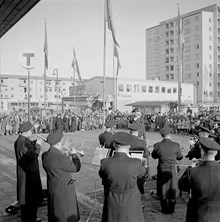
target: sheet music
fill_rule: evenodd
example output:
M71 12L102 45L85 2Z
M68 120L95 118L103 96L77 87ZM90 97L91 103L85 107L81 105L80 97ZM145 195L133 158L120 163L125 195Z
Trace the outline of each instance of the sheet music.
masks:
M92 161L92 165L100 166L100 163L101 159L108 157L109 153L110 153L110 149L102 148L98 147L95 149L94 156L94 157Z
M144 151L129 151L131 159L132 158L137 158L141 160L142 162L143 158L143 155Z

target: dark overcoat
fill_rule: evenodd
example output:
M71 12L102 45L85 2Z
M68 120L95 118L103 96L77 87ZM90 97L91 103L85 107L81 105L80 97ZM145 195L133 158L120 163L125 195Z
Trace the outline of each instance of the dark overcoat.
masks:
M77 172L81 169L81 164L79 159L75 153L69 157L65 155L60 151L52 146L51 145L50 149L42 154L42 159L43 167L46 172L47 176L47 183L49 196L48 199L48 222L76 222L80 219L76 195L74 181L71 177L71 173Z
M132 123L136 124L140 124L141 127L139 131L138 136L140 138L146 139L145 125L145 121L143 117L142 116L136 119L134 119Z
M61 117L57 117L56 120L56 128L57 130L61 130L62 131L64 127L64 123L62 118Z
M160 142L154 144L154 148L151 155L155 159L159 158L158 159L157 174L157 193L160 199L163 200L176 200L177 179L176 164L176 160L181 160L183 157L180 148L180 144L172 141L169 139L165 138Z
M179 185L179 189L185 191L190 192L190 198L187 207L186 222L216 222L220 220L220 166L218 162L214 161L201 161L200 166L192 168L192 167L187 168L181 177L178 184Z
M116 152L113 157L106 158L101 160L101 166L99 172L100 177L104 180L107 185L104 200L103 213L102 218L102 222L144 222L144 219L141 202L141 195L137 187L137 177L143 177L146 173L146 169L142 165L140 160L135 158L130 158L124 153Z
M143 139L141 139L136 136L134 136L134 141L131 145L129 149L129 151L143 151L143 156L144 158L148 158L150 154L150 153L146 146L147 146L146 141ZM144 177L140 178L138 178L137 183L139 189L142 195L143 193L144 195L144 186L146 179L145 175Z
M144 158L148 158L150 154L150 153L146 146L147 146L146 141L143 139L141 139L136 136L134 136L134 140L132 144L131 145L129 150L132 151L144 151L143 156Z
M111 144L113 140L113 133L108 131L104 131L106 132L101 133L98 138L99 140L100 145L105 147L106 148L111 148Z
M27 138L21 135L20 134L14 144L14 147L17 165L16 172L17 170L17 199L19 203L19 204L23 205L27 204L38 205L42 199L42 187L41 183L39 167L38 158L40 151L40 145L35 143L31 141Z

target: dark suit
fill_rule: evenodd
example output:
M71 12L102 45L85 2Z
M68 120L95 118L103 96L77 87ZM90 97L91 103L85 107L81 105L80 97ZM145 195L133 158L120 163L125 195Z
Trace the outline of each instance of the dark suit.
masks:
M137 137L138 136L134 136L135 140L134 141L131 145L129 151L142 151L144 152L143 155L144 158L148 158L150 154L150 153L146 146L147 146L146 141ZM142 195L143 193L144 195L144 188L145 180L145 176L141 178L138 178L137 183L139 189Z
M165 213L171 213L174 211L175 207L176 199L177 179L176 164L176 160L181 160L183 157L180 149L180 145L177 143L165 138L160 142L154 144L154 148L152 152L152 157L155 159L159 158L158 159L157 176L157 193L160 199L162 211Z
M57 118L56 116L56 129L59 130L63 131L64 125L63 119L62 118L58 116Z
M192 167L187 168L183 175L181 177L179 181L179 189L185 191L190 192L191 196L187 205L186 222L216 222L220 220L220 166L218 162L212 161L201 161L200 166L192 168Z
M101 160L101 166L99 172L100 177L109 185L105 193L105 197L104 202L102 220L104 222L144 222L143 212L142 211L141 198L140 193L137 187L137 177L143 177L146 173L146 169L142 165L140 160L135 158L130 158L124 153L116 152L113 157L106 158Z
M135 117L132 123L135 124L140 124L141 126L141 127L139 131L138 136L140 138L146 139L145 125L145 121L143 117L142 116L136 119Z
M21 135L20 134L18 138L15 142L14 147L17 165L17 199L21 207L21 218L23 222L34 222L37 216L37 212L38 206L42 199L42 187L41 183L39 167L38 158L40 151L40 145L35 143L31 141L27 138Z
M113 142L113 133L108 131L104 131L106 132L100 134L98 138L99 140L99 142L101 146L111 150L109 154L109 156L112 156L112 154L115 149Z
M111 148L111 144L113 139L113 133L108 131L104 131L106 132L101 133L98 138L99 140L100 145L103 147L107 148Z
M76 154L73 154L71 158L65 155L57 149L51 146L49 150L43 153L42 156L43 167L47 174L47 184L49 193L48 202L48 222L75 222L79 221L79 213L76 194L75 189L74 181L71 177L71 173L77 172L81 169L81 164L79 159Z

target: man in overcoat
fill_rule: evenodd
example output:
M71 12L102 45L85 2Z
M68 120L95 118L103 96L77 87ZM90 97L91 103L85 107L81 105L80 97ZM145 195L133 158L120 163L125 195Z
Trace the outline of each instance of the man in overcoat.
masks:
M17 200L21 207L21 220L24 222L34 222L37 218L37 210L39 205L42 200L42 187L41 183L39 167L38 158L40 152L42 140L38 139L36 142L32 142L29 138L32 134L32 130L33 126L30 122L24 122L19 129L20 134L14 144L14 148L15 152L17 167Z
M166 214L172 214L175 210L176 199L177 181L177 170L176 168L177 160L182 160L183 156L180 149L180 144L175 142L171 141L171 129L167 127L166 128L162 128L160 131L161 136L164 137L162 141L154 144L154 148L151 155L154 159L158 159L157 174L157 194L160 200L161 208L162 212Z
M190 197L187 205L186 222L216 222L220 220L220 164L215 160L215 156L220 149L220 146L213 140L209 138L205 137L201 137L200 140L202 156L199 166L193 167L188 167L183 174L179 180L178 186L180 190L185 191L190 193Z
M47 141L50 145L49 151L42 153L42 159L43 167L46 172L47 176L48 200L48 222L76 222L80 220L77 198L75 190L74 180L71 178L71 174L79 171L81 167L81 163L76 153L75 148L72 148L68 156L61 152L62 148L62 142L63 134L61 130L56 130L48 135Z
M138 136L140 138L146 139L145 124L145 119L143 117L139 108L136 108L132 110L133 118L131 118L130 123L131 124L135 123L136 124L140 124L141 127L139 131Z
M105 181L105 184L108 184L107 189L105 193L102 220L102 222L144 222L144 219L141 202L141 196L137 186L137 178L144 177L147 171L139 159L135 158L131 158L129 154L129 148L133 141L134 141L134 137L128 133L124 132L118 132L114 134L113 139L116 147L116 151L112 157L105 158L101 160L101 164L99 172L100 177Z
M110 149L111 149L111 151L110 155L112 155L114 149L115 149L112 142L113 142L113 134L112 130L115 125L116 125L116 121L112 120L110 120L106 122L105 125L106 128L104 132L100 134L98 138L99 140L100 145L105 148Z
M134 124L128 124L128 129L130 130L130 134L134 136L134 140L129 149L129 151L143 151L143 160L147 161L148 156L149 158L150 153L147 147L147 145L146 140L142 139L138 137L139 131L141 130L141 126L142 125L133 123ZM144 186L146 178L145 176L141 178L138 178L137 183L139 189L142 195L143 193L144 195ZM145 165L144 161L143 164L144 165Z
M57 113L56 122L56 128L57 130L61 130L62 131L64 127L64 122L62 118L60 112L58 115Z

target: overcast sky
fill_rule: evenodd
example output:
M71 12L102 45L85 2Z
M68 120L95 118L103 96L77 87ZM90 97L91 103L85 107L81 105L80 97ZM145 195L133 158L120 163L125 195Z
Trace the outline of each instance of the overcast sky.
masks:
M42 0L0 39L0 70L1 74L10 74L27 75L27 71L19 65L19 54L26 49L30 49L36 54L35 67L31 72L31 75L39 76L43 75L44 69L44 54L43 50L44 42L44 20L46 17L47 25L47 34L49 57L49 68L46 75L50 77L54 69L59 69L59 77L69 77L73 76L73 71L71 67L73 56L73 47L75 47L76 55L79 65L80 72L83 79L103 75L104 27L104 0ZM120 0L111 0L114 26L117 40L120 46L118 50L122 68L119 72L119 77L126 78L145 79L145 52L146 48L145 39L145 30L150 27L158 25L160 22L177 16L177 3L179 2L180 13L183 14L220 2L218 0ZM106 76L111 77L113 72L113 46L111 32L106 28Z

